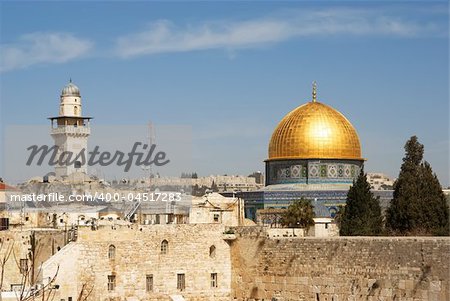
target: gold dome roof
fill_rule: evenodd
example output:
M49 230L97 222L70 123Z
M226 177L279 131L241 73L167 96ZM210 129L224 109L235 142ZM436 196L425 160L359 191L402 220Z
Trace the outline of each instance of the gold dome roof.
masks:
M315 88L313 94L313 101L298 107L286 115L278 125L272 135L269 146L269 160L286 159L349 159L364 160L361 156L361 148L359 138L356 131L350 122L341 113L329 106L315 100Z

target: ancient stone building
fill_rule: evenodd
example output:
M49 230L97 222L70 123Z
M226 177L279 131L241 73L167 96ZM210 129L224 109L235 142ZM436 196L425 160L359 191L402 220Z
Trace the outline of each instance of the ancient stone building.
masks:
M194 197L192 200L192 204L189 215L190 223L221 223L228 226L238 226L244 224L244 207L243 200L233 197L225 197L217 193L211 193L201 197Z
M450 237L369 237L327 238L275 237L262 227L238 227L233 229L234 233L221 224L186 224L182 225L159 225L110 228L106 226L95 231L85 228L80 231L78 241L70 243L43 264L43 281L51 279L60 267L54 284L59 286L54 292L56 300L75 300L75 296L90 293L90 300L229 300L245 301L268 300L286 301L309 300L320 301L365 300L446 301L450 295Z
M55 300L75 300L82 291L86 294L92 290L90 300L171 300L170 296L182 295L186 300L230 300L231 290L231 267L230 248L224 232L227 228L220 224L180 224L178 225L156 225L144 226L101 227L94 231L88 228L80 229L77 241L70 243L43 265L43 281L50 279L57 273L55 282L59 287L55 292Z

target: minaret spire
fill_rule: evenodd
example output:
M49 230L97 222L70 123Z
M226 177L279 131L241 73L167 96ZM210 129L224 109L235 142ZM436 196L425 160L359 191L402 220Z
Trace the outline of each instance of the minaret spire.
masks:
M313 81L312 86L312 101L315 102L317 101L317 85L316 81Z

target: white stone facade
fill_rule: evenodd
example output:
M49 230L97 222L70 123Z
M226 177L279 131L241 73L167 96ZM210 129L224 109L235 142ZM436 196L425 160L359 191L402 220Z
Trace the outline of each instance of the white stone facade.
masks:
M80 91L71 81L62 91L60 98L59 116L50 118L52 122L51 136L54 140L55 144L58 148L57 158L61 158L61 161L64 161L64 156L65 152L71 153L73 163L69 164L62 164L59 162L55 167L55 173L57 178L64 178L76 172L87 173L87 144L90 133L89 118L82 117L82 108ZM79 159L75 159L80 152L84 152L84 161ZM56 121L56 127L54 127L54 121Z
M367 173L367 180L369 184L370 184L372 189L377 190L381 190L392 189L393 183L394 185L394 180L392 179L388 176L382 173Z
M54 300L74 300L79 296L84 283L86 292L92 289L90 300L170 300L170 296L181 295L187 300L230 300L231 290L231 269L230 246L224 239L225 226L218 224L186 224L182 225L122 226L114 229L110 227L101 227L95 231L88 228L81 227L77 242L72 242L43 264L43 281L53 278L59 265L59 269L55 282L59 287ZM184 273L184 289L180 289L179 279ZM147 288L147 278L152 275L152 286ZM114 284L108 285L109 276L114 276ZM110 258L109 247L114 246L114 255ZM162 241L167 241L167 248L162 249Z
M247 191L251 191L256 190L262 187L262 185L256 183L256 179L254 177L250 177L239 175L221 176L223 175L210 175L210 176L195 178L164 177L155 177L150 180L147 178L141 180L143 184L147 185L151 184L157 187L170 186L170 185L184 187L190 187L195 185L202 186L211 187L213 183L217 186L219 192Z
M244 214L244 204L242 199L230 197L225 197L217 193L211 193L201 197L197 197L193 198L189 214L189 223L194 224L198 223L201 224L214 223L219 224L223 224L227 226L238 226L243 225L245 217Z
M67 151L74 154L78 154L84 149L87 153L87 143L90 132L88 128L78 128L74 126L63 126L52 130L52 136L54 140L55 144L58 148L60 154ZM63 178L68 176L76 172L87 173L87 168L86 164L80 164L80 167L76 167L74 163L70 165L55 165L55 174L57 178Z

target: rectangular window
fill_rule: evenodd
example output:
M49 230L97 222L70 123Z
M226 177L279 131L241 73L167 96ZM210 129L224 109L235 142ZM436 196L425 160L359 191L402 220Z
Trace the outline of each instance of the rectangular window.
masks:
M183 291L185 288L185 274L177 274L177 289Z
M20 259L20 271L22 274L26 274L28 271L28 259Z
M116 276L114 275L108 275L108 291L113 291L115 289L116 283Z
M219 214L214 214L214 222L219 222Z
M217 273L211 273L211 288L217 288L218 286L218 282Z
M153 291L153 274L148 274L150 275L146 275L146 291L149 292Z

